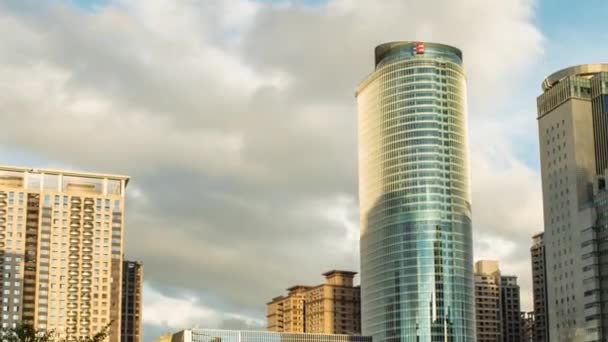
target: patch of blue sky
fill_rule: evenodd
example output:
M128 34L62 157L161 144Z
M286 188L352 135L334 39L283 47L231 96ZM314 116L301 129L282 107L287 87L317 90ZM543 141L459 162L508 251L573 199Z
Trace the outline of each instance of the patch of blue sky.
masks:
M578 64L608 62L608 47L605 43L608 39L608 33L605 29L605 24L608 19L608 1L602 0L589 0L580 3L567 0L541 0L538 5L538 22L542 31L546 38L546 51L543 62L539 68L541 72L548 74L565 67Z
M31 153L28 151L23 150L12 147L8 147L0 145L0 155L2 160L2 164L6 165L15 166L22 166L36 168L40 168L49 167L50 161L38 155Z
M107 5L110 0L70 0L73 4L80 8L90 11L94 11Z
M536 22L545 39L543 56L522 81L521 85L511 94L512 98L509 110L513 112L530 111L530 124L523 134L528 133L524 136L518 135L514 141L512 147L518 159L526 163L530 167L539 170L539 163L535 97L541 94L541 84L544 78L556 71L573 65L591 63L608 63L608 45L604 44L608 39L608 31L602 28L608 18L608 1L602 0L589 0L582 3L574 3L570 0L540 0L536 5ZM522 55L527 52L521 51Z

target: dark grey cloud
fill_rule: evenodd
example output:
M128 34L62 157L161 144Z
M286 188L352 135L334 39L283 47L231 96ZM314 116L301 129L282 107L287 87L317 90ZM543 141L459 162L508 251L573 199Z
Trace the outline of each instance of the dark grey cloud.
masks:
M0 71L5 77L0 81L1 149L16 149L56 164L92 171L114 172L133 176L129 188L126 241L127 257L144 261L150 295L146 295L148 327L156 334L163 318L174 327L200 319L213 326L257 326L264 316L265 302L295 283L321 283L320 273L331 268L358 269L357 224L357 141L355 87L372 69L374 45L389 40L424 39L453 43L465 51L473 106L471 130L497 119L485 102L498 103L499 94L488 90L500 79L502 91L507 92L512 81L540 55L542 39L533 22L532 3L522 0L489 5L484 0L468 0L465 6L449 1L388 1L381 6L375 1L332 0L326 7L257 4L243 0L173 1L169 0L141 1L117 0L94 12L82 11L67 4L9 1L0 4L0 50ZM517 249L504 252L508 263L527 249L522 243L539 219L525 207L507 208L518 200L511 196L495 196L493 185L507 178L511 187L527 187L535 182L535 172L517 160L509 146L514 138L497 129L492 136L504 138L506 146L493 144L509 162L506 168L490 158L492 151L473 148L474 194L480 208L475 215L486 241L498 238L517 242ZM160 316L174 314L159 307L164 303L182 303L189 310L180 310L181 320ZM501 219L499 223L484 213L492 209ZM506 49L517 42L518 50ZM525 59L518 51L528 49Z

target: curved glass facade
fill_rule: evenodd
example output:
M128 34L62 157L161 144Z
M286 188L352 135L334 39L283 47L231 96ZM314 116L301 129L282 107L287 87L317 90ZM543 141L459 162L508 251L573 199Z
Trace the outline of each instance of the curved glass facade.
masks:
M382 44L376 48L376 69L360 86L357 92L359 129L359 188L361 219L361 258L362 322L363 334L373 336L374 342L393 341L429 342L434 341L475 341L470 179L466 122L466 85L460 50L442 44L407 42Z

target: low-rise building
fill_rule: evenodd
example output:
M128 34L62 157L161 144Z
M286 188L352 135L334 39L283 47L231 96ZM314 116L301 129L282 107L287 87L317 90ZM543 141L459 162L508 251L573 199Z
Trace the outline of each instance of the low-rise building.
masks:
M361 324L360 287L354 285L354 278L356 272L333 270L323 274L326 279L325 283L315 286L296 285L288 289L288 295L276 297L267 304L267 330L278 332L297 332L352 335L361 333Z
M215 329L187 329L172 334L170 338L170 342L372 342L372 338L368 336L353 335L335 334L296 333L257 331L220 330Z

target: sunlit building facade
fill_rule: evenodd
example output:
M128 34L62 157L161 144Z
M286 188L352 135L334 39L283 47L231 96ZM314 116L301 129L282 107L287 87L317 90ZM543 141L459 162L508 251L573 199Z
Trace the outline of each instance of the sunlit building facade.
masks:
M112 321L110 341L120 341L121 270L122 262L124 207L124 196L128 178L123 176L11 167L0 167L0 264L2 268L0 297L3 305L0 323L1 327L12 327L19 323L31 324L40 329L54 330L71 341L80 336L92 335Z
M477 336L477 342L502 342L501 294L501 285L500 287L501 275L497 261L489 260L482 260L475 263L474 273L475 277L476 322Z
M315 286L308 286L298 285L290 287L286 296L275 297L267 305L267 330L278 332L298 332L332 334L361 334L360 297L360 287L354 285L355 272L339 270L332 270L324 273L325 283Z
M544 242L546 266L546 284L548 340L557 342L584 341L605 341L608 337L608 305L603 298L608 290L608 284L603 281L603 257L608 251L608 246L601 241L603 233L596 229L598 212L595 203L593 185L596 179L608 166L608 71L608 64L589 64L570 67L556 72L545 79L542 85L543 93L537 98L539 139L544 211Z
M395 42L379 45L375 50L375 71L364 80L357 89L359 138L359 187L361 226L362 334L373 336L375 342L393 341L408 342L454 341L475 341L471 208L466 103L466 83L461 50L442 44L415 42Z

